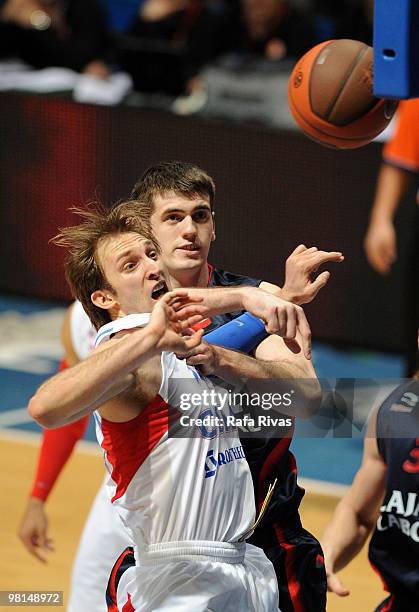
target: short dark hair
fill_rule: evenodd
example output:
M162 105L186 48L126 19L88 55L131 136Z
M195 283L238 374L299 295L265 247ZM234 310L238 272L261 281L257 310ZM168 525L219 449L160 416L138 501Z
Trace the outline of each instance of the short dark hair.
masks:
M215 185L213 179L203 170L197 166L187 162L177 161L170 161L168 162L162 162L146 169L135 185L131 193L131 199L138 200L150 206L152 213L154 204L154 199L156 195L161 195L167 192L172 191L192 199L197 196L208 198L212 210L213 209L215 194Z
M98 329L111 320L108 311L94 305L90 297L96 290L103 289L113 290L106 278L97 255L98 242L105 237L120 233L135 232L152 241L158 253L160 249L152 233L150 225L148 207L140 208L137 201L123 201L108 209L99 203L90 204L84 208L75 207L70 209L82 218L82 222L75 226L60 228L60 233L51 240L54 244L67 248L67 254L65 264L66 278L74 296L81 302L93 325Z

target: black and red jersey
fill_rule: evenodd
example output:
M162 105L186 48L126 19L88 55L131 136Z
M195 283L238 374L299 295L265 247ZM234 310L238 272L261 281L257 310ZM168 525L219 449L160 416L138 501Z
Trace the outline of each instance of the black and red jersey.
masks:
M268 507L261 522L247 541L262 548L274 566L278 581L279 595L279 608L284 612L324 612L326 608L326 596L327 584L323 555L319 541L302 527L298 510L305 491L297 485L297 468L295 458L289 449L294 429L292 425L282 438L252 438L242 437L241 441L249 464L254 484L257 508L260 509L270 484L277 478L277 484ZM209 286L237 286L242 285L259 286L261 280L238 275L209 266ZM212 325L204 329L206 333L239 316L243 312L236 312L213 317Z
M386 399L378 411L377 420L377 441L379 451L387 467L386 491L375 530L369 546L369 557L372 564L382 577L385 589L406 601L405 608L406 612L419 609L419 380L410 380L399 387Z

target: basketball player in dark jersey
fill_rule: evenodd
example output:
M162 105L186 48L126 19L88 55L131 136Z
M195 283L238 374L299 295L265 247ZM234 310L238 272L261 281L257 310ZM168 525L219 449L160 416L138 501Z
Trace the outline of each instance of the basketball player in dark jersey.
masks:
M350 593L342 584L336 573L350 562L361 549L369 534L374 531L369 546L369 559L374 568L381 576L385 590L389 592L389 596L377 607L375 612L416 612L419 608L419 382L417 373L415 378L403 383L393 391L372 416L364 442L364 454L362 464L350 488L338 505L322 539L329 590L344 597Z

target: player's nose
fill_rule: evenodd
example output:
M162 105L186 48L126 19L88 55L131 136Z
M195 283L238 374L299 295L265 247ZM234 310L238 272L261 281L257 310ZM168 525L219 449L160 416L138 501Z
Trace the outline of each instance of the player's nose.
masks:
M188 238L196 236L197 231L195 223L190 215L186 215L182 222L182 235L184 238Z
M147 279L158 280L163 277L163 275L161 267L159 262L148 257L147 262L146 277Z

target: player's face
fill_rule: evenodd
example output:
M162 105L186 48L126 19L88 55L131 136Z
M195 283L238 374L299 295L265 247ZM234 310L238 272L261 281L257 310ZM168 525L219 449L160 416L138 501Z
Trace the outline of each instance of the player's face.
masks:
M158 254L153 243L135 232L126 232L107 237L99 242L97 252L98 258L105 276L113 290L101 290L92 294L92 299L95 304L110 311L112 318L120 317L129 314L150 312L156 302L168 289L158 258Z
M169 192L163 195L156 196L154 200L154 208L151 217L153 232L162 249L162 260L170 275L183 270L195 273L207 264L207 259L211 241L215 239L213 216L208 199L198 197L191 199L173 192Z

